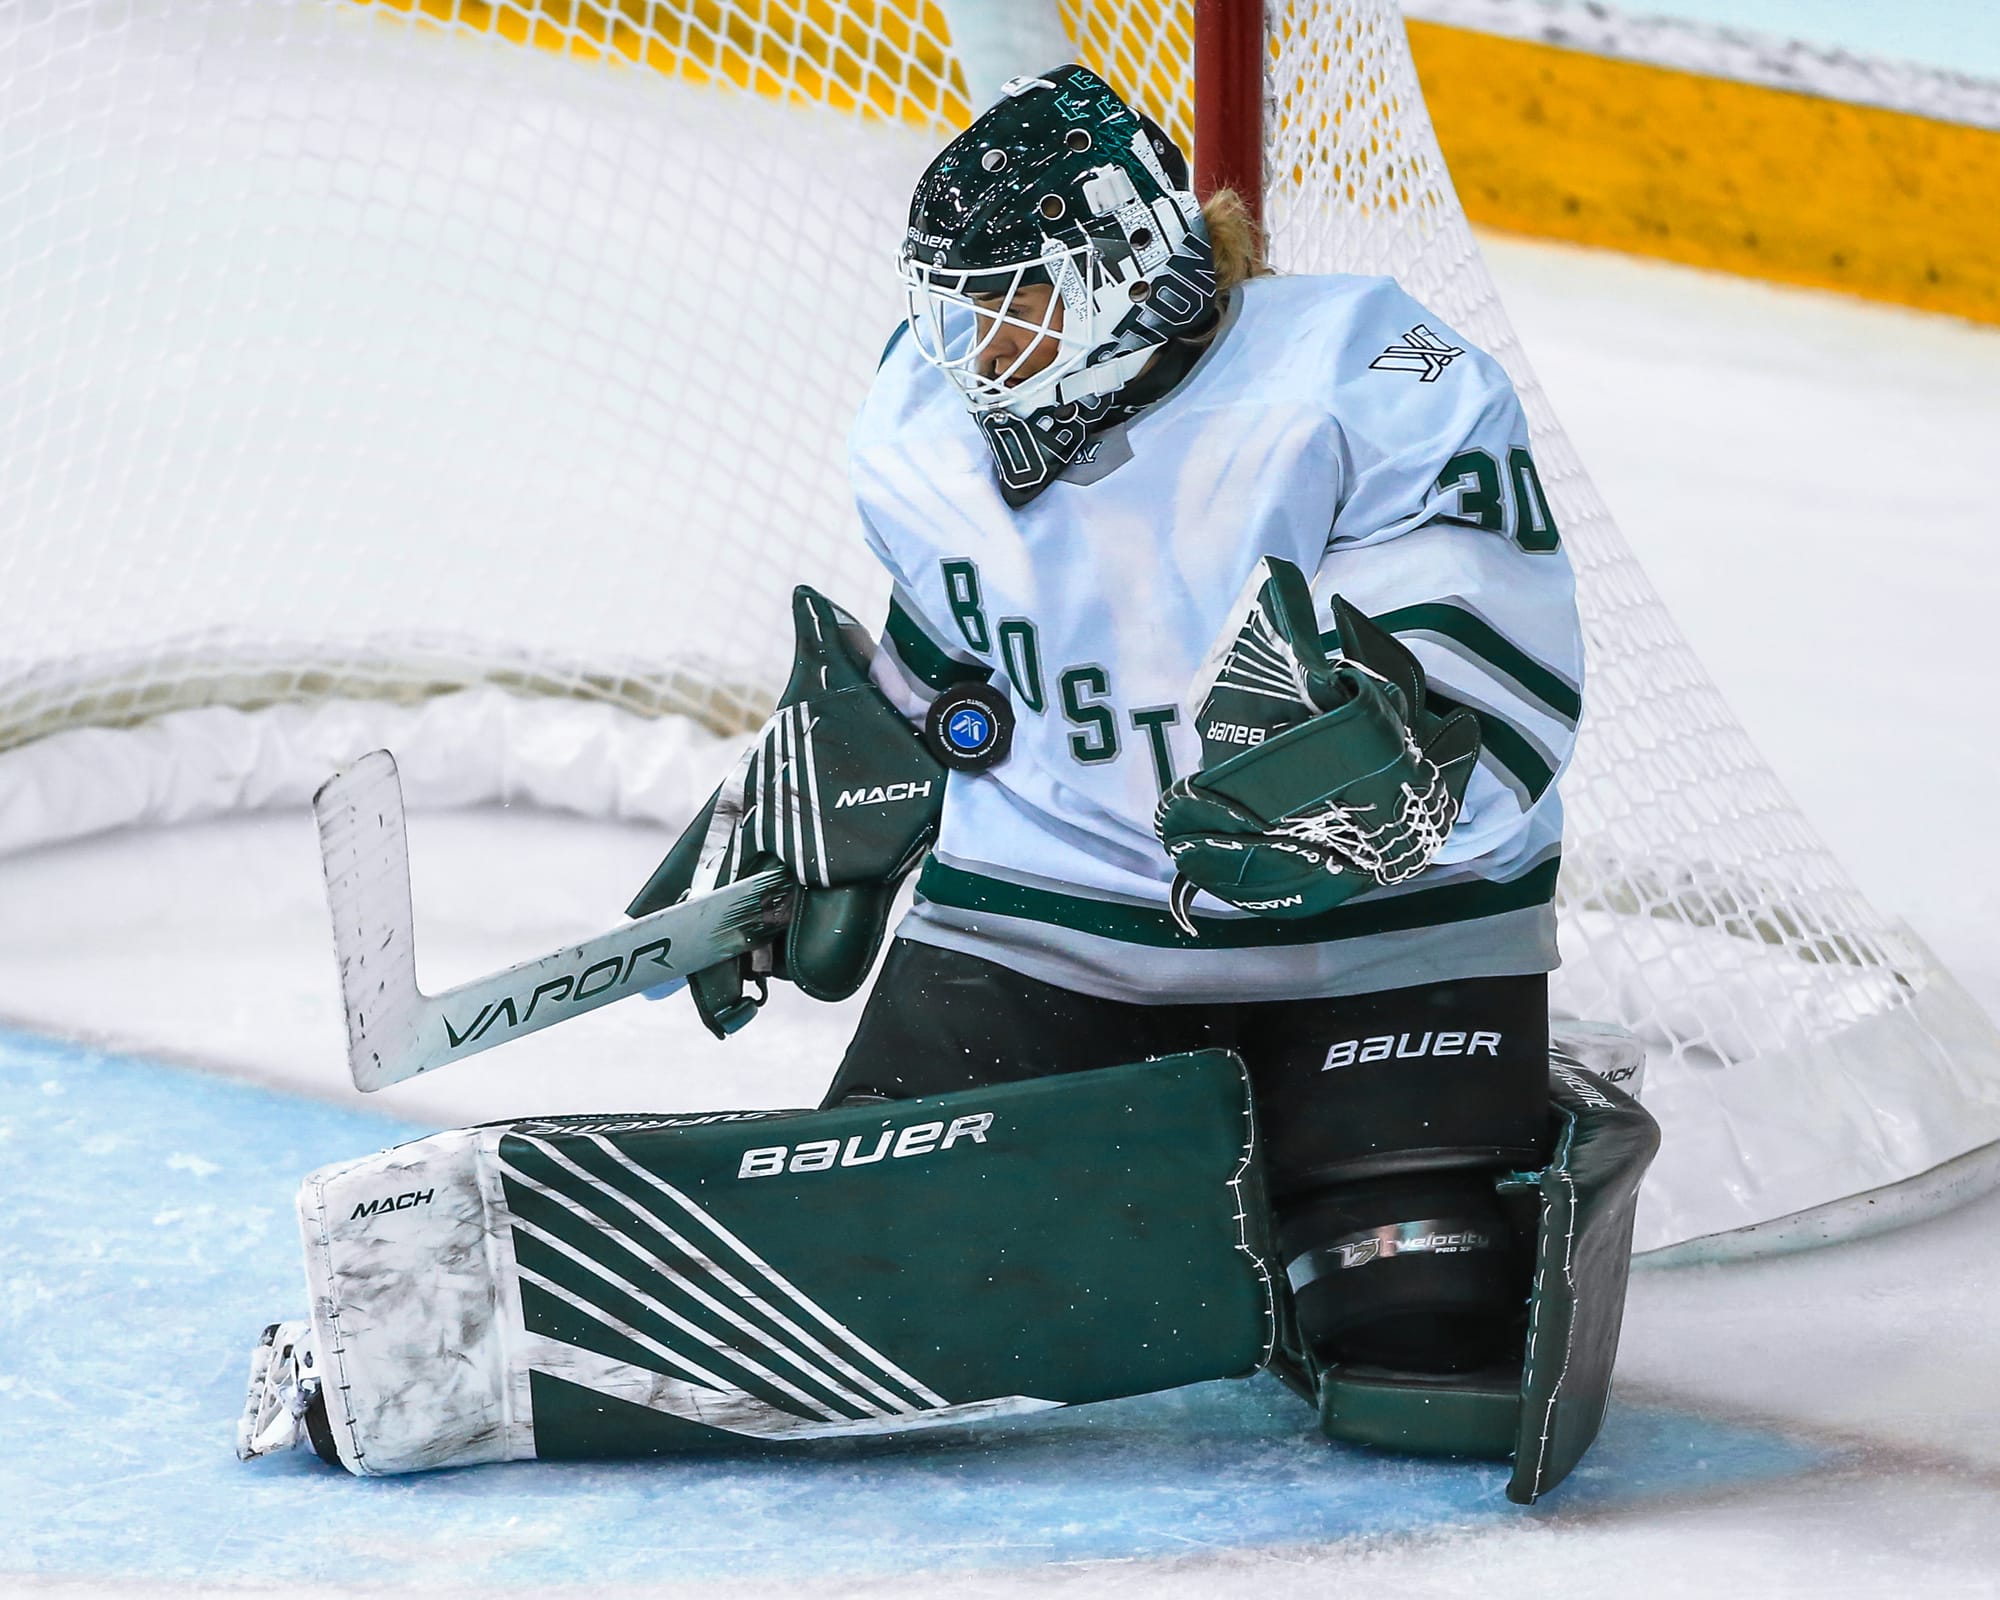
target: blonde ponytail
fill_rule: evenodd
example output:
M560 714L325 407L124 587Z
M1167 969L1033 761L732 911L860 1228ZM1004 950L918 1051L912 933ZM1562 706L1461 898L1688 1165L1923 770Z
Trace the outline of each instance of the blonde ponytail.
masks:
M1264 238L1243 197L1235 189L1223 188L1212 193L1201 206L1213 250L1219 299L1249 278L1269 274L1272 270L1264 258Z

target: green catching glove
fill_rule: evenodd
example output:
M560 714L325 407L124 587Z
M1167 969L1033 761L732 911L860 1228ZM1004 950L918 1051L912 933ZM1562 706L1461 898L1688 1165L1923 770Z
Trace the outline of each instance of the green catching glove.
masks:
M721 1038L748 1022L762 1003L766 976L783 977L817 1000L845 999L866 977L883 937L895 887L934 839L943 803L947 770L867 676L872 645L853 618L811 588L800 585L792 598L797 645L794 671L775 711L731 775L681 836L627 910L635 918L676 903L693 889L709 889L781 865L801 887L791 922L778 944L692 975L688 987L706 1027ZM758 986L758 999L746 995L746 982Z
M1267 557L1255 572L1197 686L1203 762L1199 772L1170 786L1156 811L1155 829L1178 870L1170 902L1177 923L1194 936L1189 907L1199 889L1241 909L1276 918L1313 917L1371 888L1404 881L1424 869L1440 850L1461 806L1480 743L1477 721L1465 710L1441 718L1427 711L1422 667L1403 645L1336 594L1331 601L1342 657L1330 660L1322 643L1307 579L1293 563Z

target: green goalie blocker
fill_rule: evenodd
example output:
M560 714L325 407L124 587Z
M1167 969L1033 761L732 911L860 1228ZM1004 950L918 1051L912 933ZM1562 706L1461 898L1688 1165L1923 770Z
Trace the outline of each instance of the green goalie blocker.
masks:
M1659 1127L1644 1109L1558 1045L1551 1058L1552 1151L1543 1169L1502 1175L1495 1186L1535 1248L1523 1360L1483 1372L1431 1377L1356 1366L1323 1369L1294 1350L1280 1354L1273 1367L1319 1407L1322 1430L1333 1440L1428 1455L1513 1460L1508 1498L1529 1505L1563 1480L1593 1442L1604 1418L1623 1315L1639 1186L1659 1144ZM1609 1056L1590 1065L1611 1074L1630 1072L1643 1062L1643 1045L1605 1029L1595 1045Z
M627 1456L875 1433L1027 1412L1255 1372L1271 1355L1276 1319L1247 1081L1235 1055L1213 1051L1060 1078L817 1112L548 1119L453 1131L311 1176L300 1198L326 1425L313 1431L351 1472L370 1475L505 1459Z

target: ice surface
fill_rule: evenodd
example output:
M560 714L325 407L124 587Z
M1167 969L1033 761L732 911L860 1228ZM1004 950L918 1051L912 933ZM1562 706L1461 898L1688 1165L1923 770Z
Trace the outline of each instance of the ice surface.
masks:
M487 1469L391 1483L355 1483L301 1460L240 1466L227 1453L249 1339L303 1301L289 1197L302 1171L419 1127L534 1110L795 1104L817 1095L854 1012L784 999L728 1046L707 1039L681 1002L623 1005L361 1103L346 1089L311 822L302 812L88 841L0 862L0 1012L40 1028L143 1048L151 1065L14 1039L0 1060L0 1587L177 1594L234 1585L287 1596L369 1589L961 1593L1433 1595L1600 1588L1623 1595L2000 1595L2000 1199L1892 1236L1784 1260L1639 1276L1606 1437L1572 1484L1529 1513L1504 1505L1495 1470L1375 1460L1316 1443L1303 1410L1268 1383L1228 1385L886 1446L816 1447L796 1461ZM1908 919L1989 1010L2000 1010L1999 857L1986 820L1996 783L1992 441L2000 435L2000 334L1955 323L1566 250L1487 240L1490 264L1557 407L1658 586L1781 777L1878 905ZM434 987L599 929L654 865L667 832L496 811L412 817L422 978Z
M1571 1483L1528 1513L1506 1503L1499 1466L1409 1461L1326 1446L1305 1407L1267 1378L887 1441L838 1441L653 1464L525 1464L357 1482L303 1454L240 1465L228 1449L250 1340L267 1318L304 1309L291 1195L301 1170L411 1132L395 1119L65 1044L0 1036L0 1283L0 1496L10 1528L0 1586L31 1578L116 1582L144 1592L528 1589L1007 1593L1051 1583L1087 1594L1314 1593L1360 1581L1397 1595L1458 1592L1474 1581L1584 1588L1616 1568L1618 1593L1978 1593L2000 1567L2000 1400L1990 1376L2000 1358L1993 1286L1962 1271L2000 1221L2000 1199L1890 1238L1746 1267L1651 1272L1635 1284L1617 1405L1598 1446Z

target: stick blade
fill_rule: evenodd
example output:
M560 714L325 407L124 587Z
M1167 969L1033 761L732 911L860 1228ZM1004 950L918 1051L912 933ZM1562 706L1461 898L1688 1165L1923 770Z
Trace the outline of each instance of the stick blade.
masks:
M417 987L412 932L413 915L402 790L394 756L378 749L335 774L314 794L313 807L318 828L347 1030L350 1077L359 1091L370 1092L410 1076L425 1001Z

